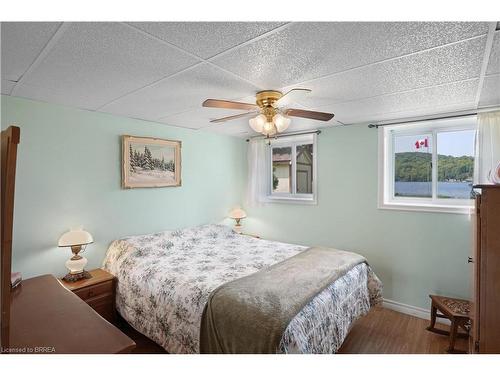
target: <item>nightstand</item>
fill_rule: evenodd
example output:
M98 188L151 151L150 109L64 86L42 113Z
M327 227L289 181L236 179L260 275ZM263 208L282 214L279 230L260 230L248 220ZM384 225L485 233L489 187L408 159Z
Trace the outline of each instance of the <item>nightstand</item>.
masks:
M116 280L114 276L104 270L99 268L88 272L91 274L92 278L88 279L82 279L75 282L68 282L60 279L60 282L68 289L74 293L89 305L100 315L111 323L115 323L115 284Z

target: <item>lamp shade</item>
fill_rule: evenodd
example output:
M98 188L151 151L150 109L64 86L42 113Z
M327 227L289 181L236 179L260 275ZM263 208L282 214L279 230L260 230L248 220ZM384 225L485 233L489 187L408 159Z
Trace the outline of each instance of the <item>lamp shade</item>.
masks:
M68 247L80 245L84 245L92 243L93 239L92 235L88 232L81 229L71 230L65 233L59 238L58 245L60 247Z
M276 127L278 133L279 132L280 133L284 131L289 127L291 120L290 118L279 113L278 113L273 117L273 121Z
M236 208L232 210L231 210L229 214L229 217L233 219L241 219L246 217L247 216L245 211L240 208Z
M249 123L252 129L257 132L260 133L262 132L264 125L266 122L267 121L265 116L262 114L260 114L254 118L249 119Z

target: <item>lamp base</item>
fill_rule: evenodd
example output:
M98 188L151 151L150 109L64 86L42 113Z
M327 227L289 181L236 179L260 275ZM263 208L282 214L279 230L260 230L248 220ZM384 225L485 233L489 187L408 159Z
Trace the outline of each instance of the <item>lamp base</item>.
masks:
M82 272L76 273L69 273L63 277L63 280L67 282L75 282L82 279L88 279L92 278L92 275L87 271L83 270Z

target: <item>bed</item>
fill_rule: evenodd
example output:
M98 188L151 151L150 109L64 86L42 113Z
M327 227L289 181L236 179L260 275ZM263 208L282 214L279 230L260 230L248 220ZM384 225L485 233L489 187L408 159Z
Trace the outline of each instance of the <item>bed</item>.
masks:
M305 252L308 248L304 246L264 240L236 233L229 227L211 224L186 229L124 238L113 242L109 247L102 266L118 278L116 297L117 310L131 326L163 347L168 353L200 353L200 328L207 302L215 290L225 285L263 271ZM370 307L381 301L382 284L366 262L361 262L348 270L307 302L289 322L284 331L274 352L279 353L335 353L341 345L354 321L359 317L367 313Z

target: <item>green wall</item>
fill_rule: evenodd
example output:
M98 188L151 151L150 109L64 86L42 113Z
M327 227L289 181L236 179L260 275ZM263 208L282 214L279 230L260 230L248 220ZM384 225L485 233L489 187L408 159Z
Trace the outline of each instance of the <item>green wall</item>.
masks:
M318 136L318 205L309 205L274 203L256 208L247 208L249 216L244 222L246 231L257 233L266 238L309 245L323 245L357 252L365 256L384 283L384 297L399 302L428 309L428 293L434 293L467 298L469 291L470 270L467 261L471 246L471 224L469 215L377 210L378 170L378 142L377 131L364 126L332 127Z
M19 146L15 198L13 269L22 272L24 278L46 273L62 275L66 272L64 263L70 256L70 250L56 247L59 236L71 227L82 224L94 237L95 243L89 246L84 255L89 259L89 269L100 266L106 250L112 240L128 235L148 233L223 220L231 207L241 203L246 175L245 140L199 131L191 130L27 100L1 96L1 116L2 130L13 123L21 127L21 142ZM121 189L121 138L123 134L158 137L182 141L182 187L133 189Z

